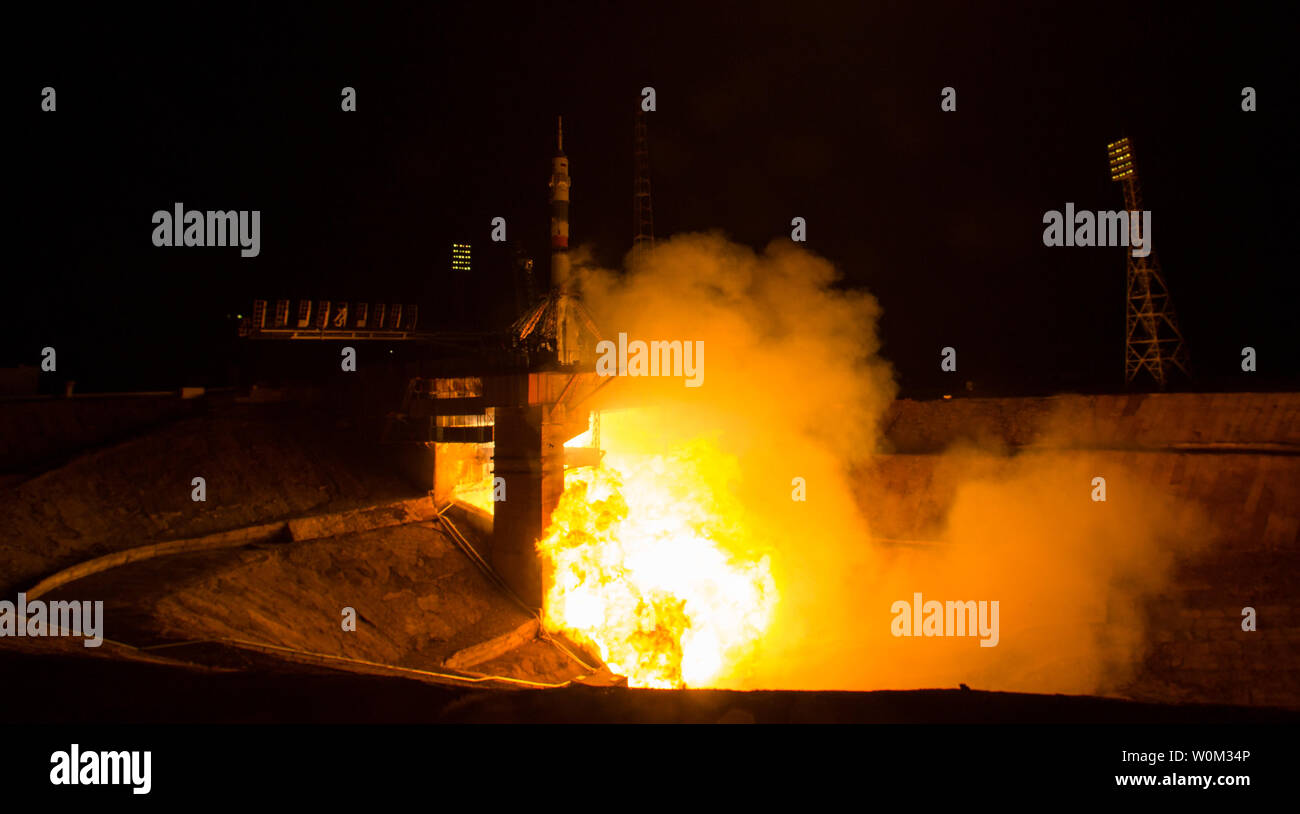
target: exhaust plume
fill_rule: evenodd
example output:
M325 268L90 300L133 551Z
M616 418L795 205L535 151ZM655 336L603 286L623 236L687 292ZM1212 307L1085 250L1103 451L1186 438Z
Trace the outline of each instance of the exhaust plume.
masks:
M665 607L683 629L708 630L715 652L701 657L677 629L672 653L638 654L632 661L656 662L661 671L648 684L660 687L665 661L715 667L684 670L686 684L742 688L855 689L951 687L962 681L988 689L1094 693L1113 687L1138 656L1143 642L1141 598L1159 589L1172 561L1173 541L1197 536L1191 516L1161 501L1114 463L1085 453L1008 455L969 448L946 453L937 469L948 484L930 545L898 546L875 540L867 519L892 485L865 475L882 452L881 419L896 393L891 367L878 356L879 305L869 294L837 287L838 274L829 262L782 239L757 252L712 233L677 236L636 257L626 274L579 267L586 302L606 336L703 343L702 386L687 388L673 376L619 377L599 393L606 463L654 475L653 498L639 502L627 483L616 511L601 512L599 538L617 538L623 512L695 517L706 506L711 518L691 533L718 545L736 565L726 577L705 576L691 590L713 602L739 574L753 576L743 594L770 604L730 625L706 620L718 610L696 597L663 597L664 586L620 586L617 602L584 596L583 625L552 618L549 624L587 637L605 652L663 638ZM981 647L977 636L894 636L892 606L917 594L941 602L999 602L999 635ZM591 545L593 535L575 527L591 512L573 512L573 501L591 500L594 484L574 480L540 549L553 566L564 548ZM1109 480L1108 502L1093 502L1089 482L1099 473ZM590 574L592 557L565 573L569 591ZM604 575L611 583L629 580L629 570L616 563ZM716 643L714 630L745 630L733 641ZM632 606L643 618L628 626ZM555 607L564 599L553 591L548 600Z

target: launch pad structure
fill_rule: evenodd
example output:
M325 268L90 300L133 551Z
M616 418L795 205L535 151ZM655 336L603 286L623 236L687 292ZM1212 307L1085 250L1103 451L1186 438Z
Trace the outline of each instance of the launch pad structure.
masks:
M388 414L383 441L415 448L422 481L436 496L450 495L455 484L446 482L464 474L439 459L490 461L490 475L502 488L494 489L490 563L505 582L530 608L541 609L545 581L536 547L563 492L565 467L592 465L601 459L598 448L566 448L564 444L592 427L591 396L609 381L595 375L595 349L602 335L582 301L571 267L569 251L569 208L571 184L568 158L564 151L562 119L557 119L556 146L549 183L550 284L544 295L514 322L506 339L510 363L467 376L418 376L408 380L400 409ZM253 317L241 326L241 335L255 339L369 339L458 346L474 355L475 336L416 330L415 306L356 305L350 314L346 304L322 302L313 310L311 301L304 301L296 324L289 325L289 301L278 301L273 323L269 326L267 301L255 301Z
M438 481L452 471L437 464L440 452L462 459L467 451L450 449L443 445L474 445L490 455L494 488L492 539L489 561L505 582L530 608L541 609L546 580L536 548L563 493L565 468L597 463L601 453L595 448L565 448L565 443L588 430L592 422L590 398L605 382L595 374L595 348L602 336L583 303L572 272L569 250L569 208L571 181L560 118L549 186L551 278L546 294L511 326L510 342L527 362L518 372L457 378L412 379L399 418L406 427L417 429L431 454L432 490L442 494L449 485ZM462 427L480 427L467 437Z

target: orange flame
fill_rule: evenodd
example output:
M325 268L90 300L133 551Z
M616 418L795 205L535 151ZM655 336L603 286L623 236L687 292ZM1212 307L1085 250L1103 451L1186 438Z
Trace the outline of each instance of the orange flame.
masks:
M657 455L609 454L599 467L566 471L566 489L538 548L550 572L544 620L549 630L567 634L595 648L612 671L626 676L631 686L667 688L710 685L744 670L771 621L778 596L768 558L749 545L740 510L725 487L737 473L736 462L703 440Z

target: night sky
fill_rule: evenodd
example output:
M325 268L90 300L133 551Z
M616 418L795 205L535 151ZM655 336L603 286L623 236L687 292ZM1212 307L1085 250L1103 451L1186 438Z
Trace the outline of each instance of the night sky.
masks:
M230 361L241 352L229 314L246 313L255 297L419 301L423 328L494 329L509 321L508 279L487 242L493 216L545 266L547 185L556 114L562 114L573 179L572 239L610 267L621 264L632 234L632 125L642 86L656 88L658 109L648 117L657 236L716 229L755 249L789 233L792 216L808 219L808 247L837 264L847 285L871 290L883 305L884 355L895 365L905 396L943 388L938 349L951 344L977 395L1123 389L1124 249L1043 247L1043 213L1073 201L1079 209L1122 209L1121 189L1108 178L1105 145L1124 133L1133 138L1156 248L1189 346L1197 390L1296 388L1295 147L1287 112L1296 105L1290 26L1279 16L1071 4L1049 11L1033 3L972 12L967 3L527 4L435 3L398 13L270 6L249 14L229 4L148 13L40 11L13 15L5 102L12 115L9 169L17 174L12 241L21 248L5 275L10 294L0 365L37 364L42 346L58 348L60 367L83 391L230 383ZM261 209L262 254L244 260L234 248L154 248L151 214L179 202L196 209ZM448 258L453 239L475 244L475 279L453 279ZM1243 345L1257 347L1259 373L1240 372ZM339 110L343 86L357 88L357 113ZM957 112L940 112L942 87L957 89ZM40 112L40 91L56 88L58 112ZM1241 88L1258 91L1258 112L1241 112Z

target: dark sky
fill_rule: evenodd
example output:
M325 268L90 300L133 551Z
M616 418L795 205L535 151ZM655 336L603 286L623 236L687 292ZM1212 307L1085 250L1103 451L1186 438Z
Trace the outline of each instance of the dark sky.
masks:
M93 389L223 383L235 325L225 315L248 310L253 297L420 300L425 328L499 327L504 277L494 276L487 241L491 217L506 216L511 236L540 254L547 238L546 186L556 113L563 114L573 177L572 238L615 266L631 244L632 116L644 85L656 87L658 109L648 117L657 234L717 229L756 249L789 231L792 216L807 218L809 246L882 301L885 349L908 393L942 388L938 348L957 346L962 374L986 394L1122 388L1124 261L1121 248L1044 248L1042 214L1070 202L1092 210L1121 208L1120 190L1107 176L1105 144L1123 133L1134 138L1155 243L1190 348L1198 389L1299 387L1295 354L1295 158L1288 113L1297 101L1285 19L1241 10L1212 17L1184 6L1160 12L1126 5L1043 9L1038 2L974 11L962 3L528 4L432 3L401 12L266 7L249 14L227 4L151 13L40 11L13 16L6 100L16 138L7 149L16 179L11 304L0 365L35 364L41 347L55 344L67 373ZM234 249L153 248L151 213L179 201L195 209L261 209L262 255L242 260ZM447 257L453 238L472 242L481 275L453 280ZM1260 373L1240 373L1241 346L1258 348ZM340 88L357 88L358 112L340 112ZM58 112L40 112L40 90L56 87ZM1241 112L1241 87L1258 90L1258 112ZM957 113L938 108L943 86L957 88Z

